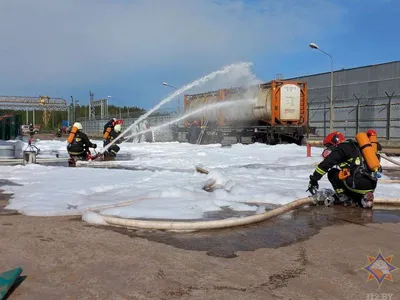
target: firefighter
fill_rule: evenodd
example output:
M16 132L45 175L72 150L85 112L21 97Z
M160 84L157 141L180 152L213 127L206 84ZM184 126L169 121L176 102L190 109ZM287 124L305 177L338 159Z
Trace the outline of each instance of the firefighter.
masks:
M34 135L34 127L32 123L30 123L29 127L30 137L32 138Z
M62 137L62 129L60 128L58 128L56 132L56 137Z
M107 128L111 127L113 129L117 120L116 118L113 118L107 122L104 126L103 135L106 132Z
M121 124L116 124L113 129L108 136L104 141L103 146L105 147L109 144L120 135L122 129ZM113 159L117 154L119 152L120 148L117 144L120 144L124 139L125 138L120 138L120 139L110 146L106 152L104 154L105 157Z
M89 148L97 148L96 144L91 142L86 134L82 130L82 124L78 122L75 122L72 127L68 138L68 142L67 151L71 158L75 158L83 160L88 160L88 154Z
M348 205L353 202L358 206L365 208L372 208L374 196L373 193L377 185L377 179L374 173L368 169L366 162L363 156L359 145L355 139L345 139L345 136L339 132L333 132L326 136L323 142L325 148L322 154L324 160L318 165L316 169L310 177L308 189L312 195L316 194L319 187L318 181L327 173L328 178L334 190L334 195L327 200L331 203Z
M197 120L195 120L192 124L190 128L189 129L188 133L186 137L189 143L193 144L197 144L197 141L201 132L201 129Z
M145 141L149 143L153 142L154 136L153 137L153 132L150 130L148 129L150 129L150 125L148 124L146 124L146 130L149 130L149 131L144 134L145 136Z

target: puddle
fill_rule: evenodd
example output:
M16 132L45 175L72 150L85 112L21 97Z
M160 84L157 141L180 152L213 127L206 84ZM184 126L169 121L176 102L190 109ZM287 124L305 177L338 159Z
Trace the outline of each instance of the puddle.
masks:
M338 206L334 207L319 207L301 208L269 220L251 225L223 229L186 233L140 230L103 226L101 227L132 237L139 237L152 241L166 244L177 248L194 251L205 251L207 255L228 258L232 258L237 257L237 252L242 251L253 251L262 248L277 248L306 240L319 232L321 228L334 225L354 224L360 226L364 226L370 223L395 223L400 222L400 210L367 210L359 208L351 208Z

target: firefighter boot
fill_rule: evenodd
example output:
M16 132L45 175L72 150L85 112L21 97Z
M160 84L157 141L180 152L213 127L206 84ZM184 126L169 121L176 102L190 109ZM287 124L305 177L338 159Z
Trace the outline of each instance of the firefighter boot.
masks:
M344 206L350 206L352 203L352 199L348 196L342 193L335 193L334 198L335 196L335 203L338 204L342 204Z
M361 205L364 209L365 208L371 209L373 206L374 194L371 192L369 192L363 196L361 200Z

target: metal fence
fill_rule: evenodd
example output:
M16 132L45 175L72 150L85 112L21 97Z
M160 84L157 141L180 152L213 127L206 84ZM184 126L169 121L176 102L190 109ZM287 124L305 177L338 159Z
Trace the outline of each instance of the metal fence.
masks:
M373 97L369 98L355 95L348 99L334 99L334 120L333 125L334 129L342 132L347 136L354 136L357 132L366 130L371 128L376 130L380 138L390 140L400 140L400 96L392 92L385 92L385 97ZM321 137L325 136L329 133L330 125L330 110L329 99L315 99L309 99L308 122L308 127L315 128L316 135ZM146 122L150 127L154 129L153 135L156 142L168 142L173 141L172 129L174 124L170 124L159 128L159 126L177 119L179 116L176 112L168 115L160 116L150 116L146 118ZM112 116L108 118L104 119L89 120L88 117L79 119L87 133L93 136L101 136L103 133L104 126ZM119 116L124 120L123 130L127 128L139 118L139 114L134 117L123 114ZM144 124L138 124L132 131L137 132L145 130ZM178 125L184 122L179 120ZM306 136L309 137L309 131Z
M334 100L334 113L333 124L334 130L340 131L349 136L354 136L357 132L369 129L375 129L379 137L388 140L393 140L400 139L400 95L395 95L394 92L389 93L385 92L386 96L369 98L359 97L353 93L353 98L347 99ZM330 121L330 108L329 101L317 101L313 98L309 103L308 117L309 127L315 128L317 136L325 136L329 133Z

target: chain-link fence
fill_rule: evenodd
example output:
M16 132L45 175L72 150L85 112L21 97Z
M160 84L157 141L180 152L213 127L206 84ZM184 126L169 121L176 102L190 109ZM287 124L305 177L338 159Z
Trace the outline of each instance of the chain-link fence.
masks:
M334 109L333 128L342 132L347 136L354 136L357 132L366 130L371 128L376 130L380 138L390 140L400 140L400 95L386 92L386 97L365 98L354 95L352 98L346 99L334 100L333 111ZM156 116L150 116L143 122L135 126L130 132L135 133L146 130L147 123L153 131L154 142L168 142L173 141L172 127L177 123L182 125L183 120L174 124L173 121L177 119L179 115L175 114ZM309 102L308 119L309 127L315 129L316 135L320 137L325 136L329 133L330 127L330 106L329 99L326 101L320 101L312 98ZM103 119L89 120L87 117L79 119L89 136L101 136L105 125L110 119ZM127 128L137 120L140 116L130 117L121 115L124 122L123 129ZM165 126L159 126L168 123L172 123ZM307 133L307 137L312 136Z

